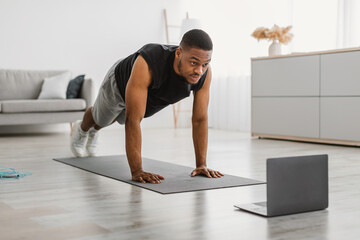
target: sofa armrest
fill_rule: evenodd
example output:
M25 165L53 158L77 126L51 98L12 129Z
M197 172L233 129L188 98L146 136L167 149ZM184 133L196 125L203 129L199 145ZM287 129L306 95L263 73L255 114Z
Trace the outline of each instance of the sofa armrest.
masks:
M91 106L92 106L95 100L95 88L94 81L91 79L85 79L82 85L81 94L80 92L80 97L86 101L86 109Z

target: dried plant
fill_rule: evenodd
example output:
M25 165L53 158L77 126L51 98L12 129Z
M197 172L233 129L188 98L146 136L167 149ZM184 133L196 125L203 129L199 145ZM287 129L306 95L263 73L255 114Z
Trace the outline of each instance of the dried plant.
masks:
M264 39L271 40L277 40L281 43L286 44L292 40L293 34L289 32L292 27L293 26L287 26L289 27L282 28L275 24L271 29L266 28L264 27L260 27L256 29L255 30L252 34L251 36L252 36L258 40Z

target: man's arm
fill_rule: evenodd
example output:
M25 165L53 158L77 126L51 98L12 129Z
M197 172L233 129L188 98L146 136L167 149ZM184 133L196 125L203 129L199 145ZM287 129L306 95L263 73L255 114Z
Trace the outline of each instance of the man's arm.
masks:
M207 168L206 161L207 150L208 140L208 115L207 115L209 99L210 84L212 76L211 69L209 66L204 85L199 91L195 92L194 98L193 109L192 121L193 131L193 139L196 161L196 169L192 172L191 176L195 176L201 174L211 178L212 177L216 178L224 175L217 171L212 170Z
M144 172L142 168L141 149L141 132L140 123L144 116L145 115L147 98L148 88L151 83L151 72L146 62L140 54L136 60L133 67L130 78L127 84L125 98L126 109L125 120L126 150L129 165L131 170L132 178L134 181L156 183L160 183L164 177L152 173Z

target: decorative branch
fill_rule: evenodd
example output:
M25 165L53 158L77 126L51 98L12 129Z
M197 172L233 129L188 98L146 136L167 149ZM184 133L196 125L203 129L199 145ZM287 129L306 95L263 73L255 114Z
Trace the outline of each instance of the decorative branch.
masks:
M272 40L277 40L281 43L286 44L291 41L294 35L293 34L289 32L292 27L293 26L288 26L284 28L282 28L275 24L271 29L263 27L258 27L260 28L255 29L251 36L255 38L259 41L262 39Z

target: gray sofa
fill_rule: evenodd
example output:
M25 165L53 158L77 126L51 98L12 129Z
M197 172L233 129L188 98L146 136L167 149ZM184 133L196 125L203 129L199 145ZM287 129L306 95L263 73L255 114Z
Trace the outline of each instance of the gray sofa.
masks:
M54 76L62 73L66 71L30 71L18 70L0 69L0 125L17 125L38 124L61 123L71 123L83 117L84 111L94 102L94 82L90 79L85 79L82 85L80 98L74 99L37 99L40 93L44 78Z

